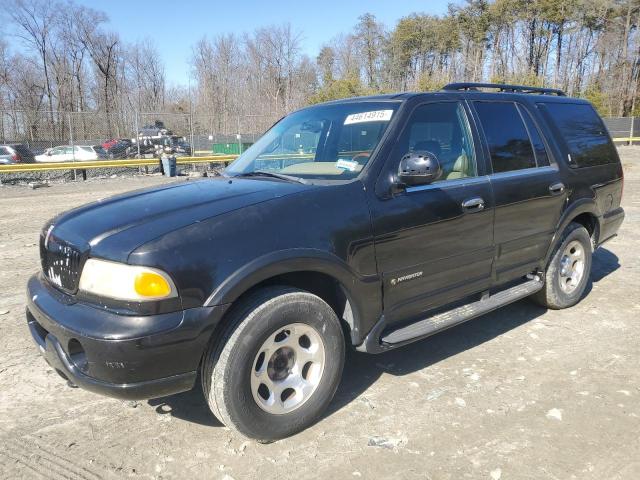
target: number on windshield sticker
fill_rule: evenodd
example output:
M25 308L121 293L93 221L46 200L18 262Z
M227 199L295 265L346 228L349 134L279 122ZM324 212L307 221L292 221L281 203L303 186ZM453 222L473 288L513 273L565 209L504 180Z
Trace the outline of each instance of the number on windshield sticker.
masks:
M348 115L344 121L344 125L347 125L359 123L379 121L388 121L392 118L393 110L378 110L376 111L372 111L353 114Z

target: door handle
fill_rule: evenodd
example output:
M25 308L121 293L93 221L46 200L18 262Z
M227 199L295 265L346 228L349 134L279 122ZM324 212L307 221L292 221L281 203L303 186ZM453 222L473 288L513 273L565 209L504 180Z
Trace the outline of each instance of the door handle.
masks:
M549 186L549 190L552 195L558 195L563 193L565 189L565 187L563 183L559 182Z
M480 197L474 197L463 201L461 205L463 210L469 213L473 213L478 212L483 210L485 206L484 200Z

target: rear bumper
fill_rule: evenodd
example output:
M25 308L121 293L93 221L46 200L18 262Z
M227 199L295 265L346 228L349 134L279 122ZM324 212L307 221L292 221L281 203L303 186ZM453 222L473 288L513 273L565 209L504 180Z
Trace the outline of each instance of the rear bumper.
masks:
M39 274L29 279L28 288L27 321L30 332L40 352L52 368L79 387L98 393L122 399L139 399L160 397L191 389L194 385L200 360L215 327L226 310L225 306L195 308L171 313L140 317L121 315L78 303L72 303L71 298L51 288Z

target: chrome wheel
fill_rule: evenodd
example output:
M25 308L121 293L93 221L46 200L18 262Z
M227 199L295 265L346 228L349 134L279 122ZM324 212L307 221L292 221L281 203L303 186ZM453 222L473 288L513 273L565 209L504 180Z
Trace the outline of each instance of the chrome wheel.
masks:
M255 401L262 410L272 414L286 414L298 408L312 396L320 382L324 370L325 358L325 348L320 334L311 326L300 323L295 323L280 328L269 336L259 349L254 359L251 375L251 390Z
M565 293L570 294L579 286L584 274L585 264L585 250L581 242L573 239L566 247L560 260L560 268L559 275L560 287Z

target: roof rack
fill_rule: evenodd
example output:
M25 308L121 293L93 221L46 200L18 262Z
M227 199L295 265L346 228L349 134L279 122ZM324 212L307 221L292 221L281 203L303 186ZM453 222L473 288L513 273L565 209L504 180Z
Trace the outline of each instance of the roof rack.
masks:
M546 95L566 96L565 92L558 89L535 87L530 86L514 85L494 83L482 83L466 82L464 83L450 83L443 87L443 90L448 91L477 91L481 88L486 88L497 89L501 92L520 93L532 93Z

